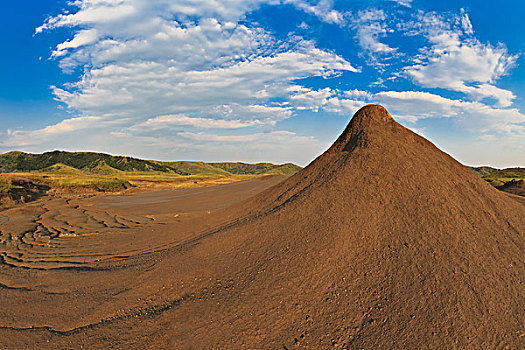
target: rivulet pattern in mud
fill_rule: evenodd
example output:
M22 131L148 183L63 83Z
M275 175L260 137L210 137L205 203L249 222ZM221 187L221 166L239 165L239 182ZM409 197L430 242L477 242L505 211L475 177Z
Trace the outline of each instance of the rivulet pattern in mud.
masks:
M99 243L102 241L115 241L115 236L121 236L126 234L126 230L151 223L151 219L135 216L112 214L100 209L83 205L81 200L62 199L58 198L8 210L2 214L4 218L0 228L0 253L4 264L32 269L51 269L77 267L91 268L95 262L112 257L118 254L133 254L133 250L126 250L122 245L120 252L116 252L115 247Z
M0 301L3 306L0 311L0 348L17 349L26 347L36 339L47 344L43 338L35 337L35 332L65 336L120 319L144 317L170 309L182 301L196 297L170 292L179 281L165 281L163 277L150 272L155 266L162 263L162 256L171 249L177 251L191 243L197 237L219 226L231 218L214 214L223 208L247 198L281 181L285 177L271 176L265 178L212 187L136 194L128 196L69 198L48 197L36 202L4 210L0 215Z

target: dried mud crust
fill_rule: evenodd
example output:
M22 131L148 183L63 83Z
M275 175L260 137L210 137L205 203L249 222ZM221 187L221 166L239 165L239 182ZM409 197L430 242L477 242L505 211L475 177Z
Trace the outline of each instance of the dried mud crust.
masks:
M0 192L0 210L4 208L13 206L20 203L25 203L37 200L45 196L50 189L49 186L39 184L35 184L29 181L13 181L12 184L14 187L4 192Z
M72 203L71 213L51 219L41 215L37 221L13 226L18 229L41 223L45 226L78 231L77 237L65 237L90 253L104 251L115 255L101 262L85 261L91 269L43 269L6 265L1 266L0 302L7 307L0 311L0 347L9 348L172 349L424 349L520 349L525 347L525 208L524 203L495 189L426 140L397 124L383 107L370 105L359 110L333 146L299 173L279 183L248 183L259 191L229 187L226 192L181 196L177 205L187 209L188 201L199 203L193 211L168 211L176 205L143 197L132 204L115 204L110 201ZM108 229L109 234L84 235L81 223L64 221L78 210L84 210L96 221L116 225L142 212L154 220ZM99 210L103 210L116 220L101 220ZM19 243L32 242L31 234ZM0 229L13 224L12 217Z

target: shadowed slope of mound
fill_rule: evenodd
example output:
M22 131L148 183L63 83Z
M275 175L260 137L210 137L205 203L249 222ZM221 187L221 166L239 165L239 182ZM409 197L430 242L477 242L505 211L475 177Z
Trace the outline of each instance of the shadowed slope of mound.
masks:
M508 182L501 186L496 187L503 191L513 194L521 196L525 196L525 185L524 180L512 180Z
M524 345L525 273L523 235L525 231L525 207L495 189L428 141L396 123L383 107L371 105L358 111L344 132L330 149L299 173L244 204L244 208L255 208L237 225L203 240L191 253L213 263L201 267L209 274L234 281L234 293L223 293L192 306L191 326L192 342L199 349L217 344L229 348L233 344L246 344L250 347L271 348L309 345L315 348L341 347L346 348L450 348L455 347L488 348L519 347ZM182 305L176 312L179 317L188 317L188 310Z

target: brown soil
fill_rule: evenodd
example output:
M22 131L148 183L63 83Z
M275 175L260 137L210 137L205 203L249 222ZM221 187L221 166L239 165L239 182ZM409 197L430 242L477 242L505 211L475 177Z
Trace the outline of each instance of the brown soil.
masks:
M0 252L4 262L0 267L0 348L179 349L324 349L335 348L358 349L525 349L525 204L494 188L426 140L397 124L382 106L367 106L359 111L332 147L299 173L271 187L281 179L273 178L215 187L216 193L194 193L215 188L174 191L158 197L154 194L59 202L53 199L2 212Z
M13 181L12 185L15 187L9 189L5 192L0 193L0 208L11 206L22 203L27 203L32 201L37 200L46 195L50 188L50 187L45 185L39 184L35 184L29 181Z

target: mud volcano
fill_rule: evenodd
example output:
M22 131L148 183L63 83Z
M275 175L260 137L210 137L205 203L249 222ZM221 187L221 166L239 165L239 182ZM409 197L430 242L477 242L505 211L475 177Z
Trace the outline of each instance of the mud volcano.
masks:
M73 348L230 349L391 349L514 349L525 348L525 205L513 197L497 190L429 142L398 124L382 106L370 105L357 112L344 132L329 149L301 172L247 200L209 214L209 227L201 223L199 232L185 233L178 242L165 243L151 255L130 256L126 261L110 259L96 269L31 271L27 278L35 281L58 280L52 294L41 294L47 287L42 283L22 290L0 289L0 302L13 303L35 294L48 302L35 314L48 314L37 324L11 307L11 315L3 311L0 320L0 343L5 349L27 344L44 348ZM166 225L164 235L151 234L149 225L142 228L152 242L159 236L166 241L177 228ZM80 287L66 286L67 277L80 281ZM28 301L38 309L38 297Z

